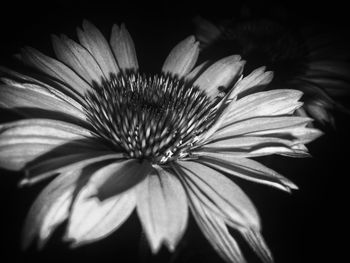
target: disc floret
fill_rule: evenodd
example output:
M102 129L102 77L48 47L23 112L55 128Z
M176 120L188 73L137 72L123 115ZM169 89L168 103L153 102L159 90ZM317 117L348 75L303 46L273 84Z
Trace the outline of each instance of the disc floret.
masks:
M167 74L149 76L135 72L130 72L111 77L109 81L105 81L100 85L96 85L93 92L89 92L86 98L87 103L85 109L89 120L98 135L109 142L115 147L122 148L132 158L146 158L155 163L165 163L172 159L187 156L189 150L194 143L197 136L207 129L213 118L212 102L203 91L186 80Z

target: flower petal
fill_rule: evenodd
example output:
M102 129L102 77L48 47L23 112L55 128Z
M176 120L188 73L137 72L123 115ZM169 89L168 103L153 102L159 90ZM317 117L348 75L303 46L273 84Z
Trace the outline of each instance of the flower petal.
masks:
M274 262L272 254L265 242L264 239L259 231L257 231L250 229L249 230L245 229L241 229L241 233L245 239L264 263L270 263Z
M78 179L81 174L81 170L71 170L56 177L39 195L29 210L22 233L22 248L26 249L37 235L39 235L39 247L42 247L53 233L54 229L68 217L68 209L73 197L73 193Z
M194 68L190 73L186 75L185 79L191 82L194 82L203 72L207 67L209 63L209 61L206 61L202 63Z
M138 64L135 47L132 39L124 24L122 24L120 28L116 25L113 25L110 41L110 43L113 52L117 60L119 68L125 70L129 69L134 70L138 70Z
M60 38L54 35L52 37L53 48L58 59L62 61L70 67L86 81L91 85L95 83L100 84L103 77L107 78L109 77L104 75L96 61L89 51L63 34Z
M194 83L195 86L199 86L203 90L205 90L210 97L216 97L219 92L219 87L227 88L242 72L245 62L240 60L242 58L238 55L234 55L232 56L226 57L218 61L212 65L202 73Z
M265 72L265 67L260 67L251 72L250 74L237 82L233 88L231 95L230 93L230 98L235 98L235 97L240 95L240 96L244 95L247 91L250 91L260 89L268 84L272 81L273 77L273 72L269 71Z
M96 147L92 139L89 131L79 126L53 120L37 119L32 119L13 122L0 125L0 166L7 169L14 170L19 170L25 167L28 163L33 161L40 157L53 151L57 154L62 153L72 152L72 148L63 146L68 144L72 147L76 147L82 151L80 152L86 151L89 147Z
M174 169L185 183L186 189L194 193L200 200L203 203L214 212L220 215L232 224L240 227L249 228L260 229L260 220L257 212L253 204L242 190L233 182L219 172L200 163L189 161L178 161L179 167L174 166Z
M299 189L296 185L288 179L271 169L253 160L245 158L241 158L232 156L228 153L204 152L198 153L199 157L197 161L203 164L215 169L219 171L230 175L239 177L247 180L272 186L288 192L290 192L290 189Z
M260 222L259 217L255 208L249 199L239 187L220 173L210 168L198 163L190 162L179 162L182 168L182 172L178 172L187 190L190 199L191 209L201 229L209 241L225 260L232 262L242 256L236 243L227 230L225 223L241 232L243 236L258 254L265 263L273 262L271 253L260 234ZM245 261L242 258L237 262Z
M240 157L249 157L264 156L274 154L278 154L291 156L296 157L309 157L307 150L303 143L297 140L293 141L285 139L270 137L246 136L248 137L238 137L228 138L206 144L201 150L212 152L232 152L243 153Z
M226 126L220 128L211 138L212 141L221 139L227 137L241 136L245 135L256 134L263 134L261 135L270 134L278 134L278 129L284 131L283 135L288 135L288 130L293 131L293 128L298 127L304 127L313 120L309 118L290 116L284 116L280 117L273 116L271 117L263 117L251 118L230 124L226 124Z
M68 241L72 241L71 247L76 247L99 240L109 235L120 227L131 214L135 207L135 195L133 189L107 199L102 201L98 198L96 196L98 190L93 185L88 183L79 193L72 207L72 211L70 216L66 233L64 238Z
M55 174L67 171L71 169L77 169L82 168L93 163L97 163L103 161L114 161L125 158L124 154L118 153L111 151L94 151L87 148L83 151L80 147L87 146L76 145L75 146L73 142L63 146L68 150L80 152L81 153L69 153L65 155L61 155L58 157L52 157L53 153L48 153L47 156L43 155L43 157L38 160L35 160L35 162L29 163L26 167L26 177L22 180L21 184L24 185L33 184L37 182L47 178Z
M162 71L165 73L169 73L173 75L176 75L180 77L184 77L191 71L197 60L199 53L199 42L196 42L194 36L190 36L181 42L173 48L163 64Z
M169 250L173 251L184 233L187 223L188 212L186 196L185 192L179 180L172 174L160 167L156 167L153 173L147 176L144 181L139 184L137 188L137 211L153 252L156 253L160 248L163 242L168 246Z
M191 195L191 209L195 219L199 227L204 235L221 257L227 262L236 262L242 263L246 262L237 243L234 239L230 234L227 228L223 219L214 214L207 208L194 196L196 195Z
M78 123L86 122L84 113L82 111L62 100L53 94L35 85L28 85L22 86L18 86L0 85L0 107L2 107L17 111L25 116L38 117L49 117L56 118Z
M84 19L83 24L83 32L79 27L77 31L79 40L82 45L91 53L98 63L101 69L106 77L110 76L111 74L118 75L119 69L115 60L114 56L108 43L100 31L92 24Z
M87 129L77 125L61 121L48 119L26 119L22 120L0 124L0 136L17 136L32 135L53 136L69 140L74 139L92 138L92 132Z
M32 48L27 48L22 50L22 54L23 60L32 66L38 69L52 77L66 83L80 94L84 95L86 91L91 90L91 86L73 71L68 67L59 61L49 57L36 50Z
M136 159L131 159L127 160L123 160L111 164L102 168L95 173L91 178L90 183L98 190L97 197L103 200L109 198L122 192L130 188L138 183L143 180L152 169L152 165L146 160L140 161Z
M69 86L69 83L64 83L61 81L52 79L48 76L36 76L35 78L12 70L4 67L0 67L1 80L6 84L12 86L16 86L25 88L27 86L35 86L39 88L52 93L58 97L62 100L68 103L77 108L82 109L82 105L84 102L82 95L74 89L74 87Z
M275 116L280 115L291 114L298 108L303 104L298 100L302 97L302 92L295 90L281 89L277 89L279 90L274 90L255 93L244 97L236 101L232 102L232 106L229 111L225 117L225 121L221 125L225 125L232 122L255 117L264 116Z

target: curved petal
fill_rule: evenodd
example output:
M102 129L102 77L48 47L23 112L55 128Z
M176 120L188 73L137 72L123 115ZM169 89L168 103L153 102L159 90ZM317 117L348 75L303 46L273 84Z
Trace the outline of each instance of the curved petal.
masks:
M144 230L149 241L153 253L158 252L163 242L168 246L169 250L173 251L183 235L187 224L188 212L186 195L182 185L175 175L167 171L160 167L156 167L154 171L145 178L137 187L137 211Z
M53 151L57 154L65 154L72 151L72 147L76 147L82 151L85 151L90 148L88 146L96 148L94 140L92 140L90 132L82 127L63 122L53 120L37 119L33 119L31 120L25 120L8 123L0 126L0 166L7 169L14 170L20 170L26 166L26 165L40 157Z
M245 262L236 243L229 233L225 223L239 231L265 263L273 262L272 256L260 233L260 222L259 217L255 208L249 199L239 187L220 173L210 168L198 163L190 162L179 162L183 170L179 172L181 178L187 190L190 199L191 209L198 224L209 241L213 246L226 261L231 262L238 259Z
M10 86L16 86L25 88L27 86L34 86L45 91L49 91L62 100L68 103L77 108L82 109L82 105L84 102L82 95L67 83L63 83L62 81L56 80L47 76L36 76L35 78L12 70L4 67L0 67L1 80L6 84Z
M241 96L248 92L248 91L251 92L253 90L257 91L257 89L265 86L271 82L273 78L273 72L269 71L265 72L265 67L261 67L253 71L247 76L237 82L233 88L231 95L230 93L230 98L235 98L235 97L240 95Z
M245 158L241 158L232 156L228 153L205 152L201 152L197 161L203 164L215 169L219 171L230 175L239 177L247 180L272 186L285 191L290 192L290 189L299 189L296 185L288 179L271 169L253 160Z
M109 235L120 227L131 214L135 207L135 194L133 189L127 191L102 201L96 197L98 191L93 184L88 183L79 193L74 201L69 219L67 230L64 238L68 241L72 241L71 247L76 247L99 240Z
M81 174L81 170L71 170L58 176L42 191L33 204L28 212L22 234L22 248L26 249L37 235L39 235L39 247L42 247L53 233L54 229L68 217L68 212L70 204L72 200L77 181Z
M260 229L260 220L257 212L253 204L243 191L233 182L219 172L200 163L189 161L179 161L177 165L173 167L184 182L187 189L195 194L199 200L215 213L221 216L233 225L246 228Z
M61 121L48 119L26 119L22 120L0 124L0 136L17 136L32 135L53 136L69 140L76 139L82 139L86 137L89 138L94 137L91 131L83 127L73 124Z
M59 61L47 56L43 54L37 50L32 48L27 48L22 50L22 54L23 60L32 66L38 69L52 77L66 83L81 95L85 94L85 92L91 90L91 86L72 70L68 67Z
M79 142L73 142L66 145L61 146L64 148L59 154L55 154L56 149L46 155L43 155L39 158L30 163L26 166L26 176L21 182L22 185L34 184L35 183L58 173L62 173L71 169L79 169L87 166L93 163L97 163L103 161L116 161L125 158L124 154L120 153L116 153L112 151L94 150L87 148L94 145L90 143L84 143L80 146ZM66 151L65 155L62 154Z
M218 61L205 70L196 80L194 83L195 86L199 86L203 90L211 97L216 97L219 93L219 87L229 88L227 87L242 73L245 62L240 60L242 58L238 55L234 55L232 56L226 57Z
M46 114L47 117L67 119L73 122L81 122L86 123L85 119L85 115L81 110L66 102L44 89L39 87L39 86L27 84L27 85L18 86L0 85L0 106L6 108L17 111L26 116L36 117L40 116L44 117Z
M141 161L136 159L128 159L113 163L100 169L91 177L90 182L97 190L97 197L103 200L111 197L125 191L138 183L144 179L152 170L152 165L146 160Z
M127 71L127 69L136 70L138 69L138 63L134 43L131 37L124 24L122 24L120 28L116 25L113 25L111 34L110 43L113 52L117 60L119 68Z
M202 232L209 242L222 258L227 262L234 262L245 263L246 261L243 256L237 242L234 239L230 234L227 228L223 219L214 214L207 208L206 208L197 197L190 192L191 202L190 201L192 213L197 223Z
M191 72L186 75L185 79L191 82L194 82L202 73L207 67L209 63L209 61L204 61L204 62L195 67Z
M252 94L244 97L236 101L232 102L229 112L225 115L225 119L222 125L225 125L232 122L255 117L264 116L273 116L291 114L298 108L303 104L298 100L302 97L302 92L296 90L280 89L276 89L278 90L265 91Z
M89 51L74 41L63 35L59 38L53 34L52 39L53 47L56 55L58 59L62 61L70 67L86 81L91 85L94 85L94 83L100 84L102 79L105 77L107 78L109 76L105 76L94 58Z
M220 128L209 140L218 140L227 137L241 136L245 135L258 134L264 135L269 134L275 135L277 138L278 131L284 131L283 135L287 137L289 129L292 133L294 127L304 127L313 120L307 117L287 116L278 117L280 116L272 116L270 117L263 117L251 118L230 124Z
M79 40L82 45L91 53L98 63L103 72L106 77L108 77L112 74L117 75L119 71L117 64L109 44L104 37L100 31L92 24L88 21L84 20L83 23L83 32L79 27L77 31Z
M199 42L196 42L194 36L190 36L181 42L173 48L163 64L162 71L165 73L171 73L172 75L176 75L180 77L184 77L191 71L197 60L199 53Z

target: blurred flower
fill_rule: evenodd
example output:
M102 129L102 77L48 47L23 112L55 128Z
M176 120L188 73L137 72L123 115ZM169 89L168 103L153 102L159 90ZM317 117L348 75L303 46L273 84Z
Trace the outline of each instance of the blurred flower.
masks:
M272 186L287 191L297 188L290 180L250 158L274 154L298 157L308 156L305 145L320 135L318 130L306 127L312 119L291 114L303 104L299 100L303 92L289 89L256 92L257 88L270 82L273 74L260 67L243 78L242 72L245 61L236 55L226 57L210 65L200 65L193 69L199 53L198 43L192 35L175 46L166 59L160 74L148 76L139 72L134 44L125 26L113 26L109 44L95 25L85 21L77 31L80 44L65 36L53 36L53 45L58 61L32 48L24 48L20 56L23 62L41 72L35 76L1 68L3 84L0 89L0 105L32 118L1 124L0 129L0 166L10 170L25 170L25 177L20 184L28 185L56 176L42 192L30 209L23 233L23 247L27 248L36 237L40 248L46 243L57 226L67 220L68 224L64 238L74 247L99 240L117 230L135 208L152 251L156 253L164 243L172 252L185 232L189 209L207 239L224 259L231 262L245 262L235 239L230 234L227 226L238 230L259 256L266 262L272 262L272 256L262 237L258 213L249 198L232 180L237 177Z
M194 21L196 28L196 37L200 41L202 49L213 57L235 53L242 55L243 59L248 61L246 68L251 69L264 65L275 74L274 79L267 89L287 88L303 90L304 112L322 124L329 124L334 125L333 110L339 110L350 113L340 102L343 96L349 95L350 75L350 65L349 61L350 55L348 47L350 42L346 39L346 35L337 28L327 28L323 26L310 25L301 26L296 23L301 21L288 20L288 11L283 6L262 4L256 7L256 1L251 5L247 4L242 6L240 13L228 20L219 21L215 24L201 17L196 17Z

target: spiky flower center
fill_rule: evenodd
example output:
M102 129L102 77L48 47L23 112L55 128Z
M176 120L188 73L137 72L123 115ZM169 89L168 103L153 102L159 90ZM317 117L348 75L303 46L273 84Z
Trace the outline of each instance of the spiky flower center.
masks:
M135 72L121 74L112 77L101 85L95 87L94 91L89 93L86 98L87 104L85 108L88 119L98 135L116 147L121 148L132 158L146 158L155 163L164 163L175 158L186 156L196 140L197 136L207 129L211 124L214 115L212 102L203 91L183 79L163 74L149 77L145 75Z

